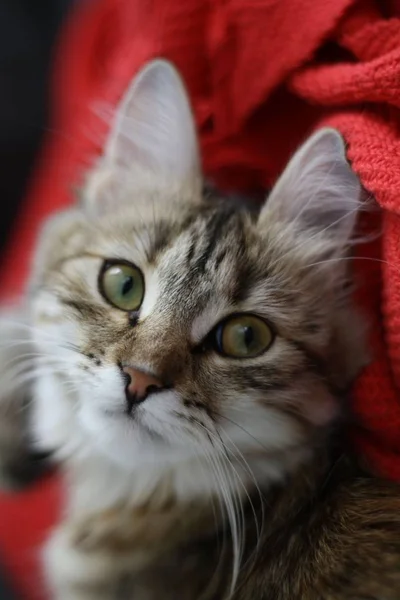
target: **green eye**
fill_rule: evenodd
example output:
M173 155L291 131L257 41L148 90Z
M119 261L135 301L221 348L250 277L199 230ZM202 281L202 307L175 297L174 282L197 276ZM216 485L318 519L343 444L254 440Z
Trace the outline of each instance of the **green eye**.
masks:
M144 295L144 280L141 271L136 267L128 263L106 262L104 265L99 277L99 287L102 294L109 303L123 311L135 311L139 309L142 303Z
M261 354L269 348L273 340L273 333L267 323L261 318L248 314L244 314L231 317L219 325L216 331L216 344L218 352L224 355L236 358L248 358L255 357Z

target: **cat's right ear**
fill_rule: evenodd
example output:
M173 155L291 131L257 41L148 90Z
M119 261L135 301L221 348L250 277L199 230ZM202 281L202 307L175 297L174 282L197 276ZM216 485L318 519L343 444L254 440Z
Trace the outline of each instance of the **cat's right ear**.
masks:
M85 196L90 205L100 204L101 213L106 208L104 204L115 203L117 195L113 194L111 188L116 186L121 179L129 177L133 182L143 180L154 183L157 187L171 185L175 187L188 184L195 179L200 179L201 170L195 125L188 97L182 80L175 68L169 62L159 59L149 63L135 76L129 88L118 106L105 149L102 162L89 179Z

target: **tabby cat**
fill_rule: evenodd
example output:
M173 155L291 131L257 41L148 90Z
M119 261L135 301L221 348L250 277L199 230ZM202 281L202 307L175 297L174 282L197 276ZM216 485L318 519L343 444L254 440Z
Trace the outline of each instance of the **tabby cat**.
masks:
M77 207L50 219L41 233L25 304L4 314L1 324L1 387L0 456L2 479L6 485L17 472L26 475L30 449L51 454L68 481L65 516L47 544L44 557L50 597L59 600L392 600L400 598L400 488L364 474L335 440L344 412L349 386L366 362L362 322L352 305L349 282L349 249L362 200L360 183L347 162L343 140L334 129L320 129L296 152L263 206L256 210L204 189L194 123L184 86L172 65L160 60L148 64L133 82L118 109L102 158L88 176Z

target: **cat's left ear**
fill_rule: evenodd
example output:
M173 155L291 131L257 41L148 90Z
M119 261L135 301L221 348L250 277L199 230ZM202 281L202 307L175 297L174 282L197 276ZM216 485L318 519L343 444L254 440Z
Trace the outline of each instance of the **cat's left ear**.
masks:
M273 189L260 215L260 223L267 222L272 218L281 222L283 226L287 223L295 227L299 235L313 239L316 233L323 234L325 240L338 248L344 248L349 243L362 202L362 190L360 182L347 161L344 141L338 131L325 127L309 138L294 155Z
M172 64L162 59L158 59L149 63L136 75L117 108L105 148L102 161L89 180L87 194L89 204L95 203L99 209L101 204L107 204L107 197L113 196L115 201L115 188L124 177L129 177L134 181L146 180L160 186L187 184L196 178L200 178L201 171L195 124L187 93L181 78Z

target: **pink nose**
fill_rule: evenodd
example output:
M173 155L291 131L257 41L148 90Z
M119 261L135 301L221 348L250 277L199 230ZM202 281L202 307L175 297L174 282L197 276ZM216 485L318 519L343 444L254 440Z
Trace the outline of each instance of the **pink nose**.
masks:
M161 381L155 376L131 367L123 367L122 369L127 379L126 392L128 407L132 410L133 405L141 402L145 400L147 396L153 392L163 388L164 387Z

